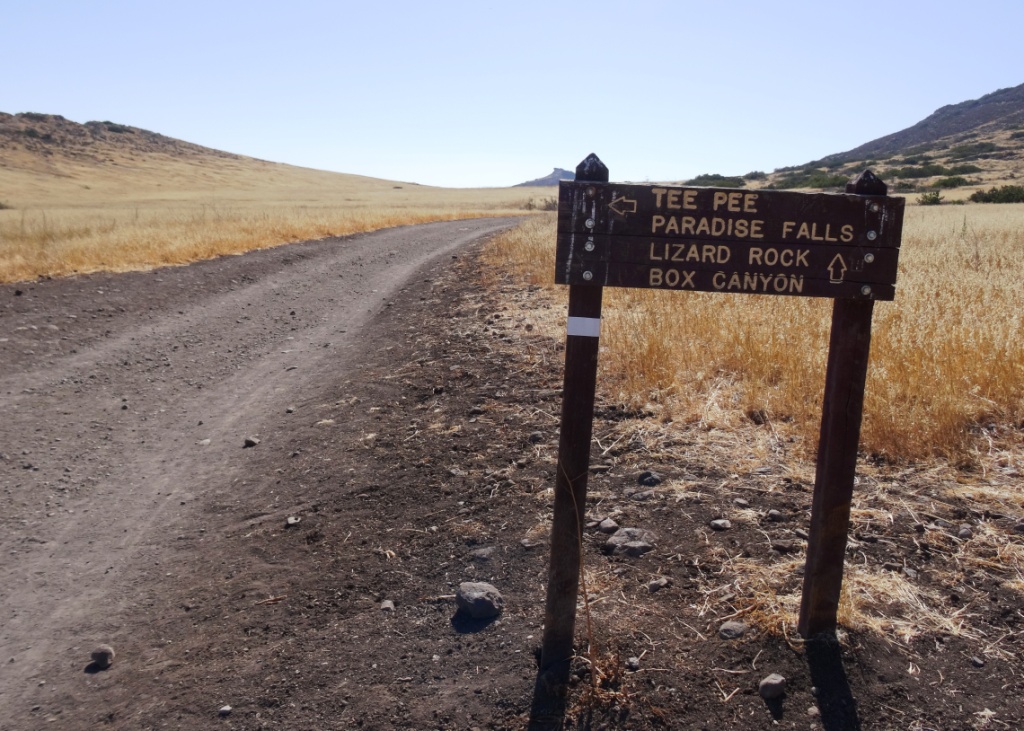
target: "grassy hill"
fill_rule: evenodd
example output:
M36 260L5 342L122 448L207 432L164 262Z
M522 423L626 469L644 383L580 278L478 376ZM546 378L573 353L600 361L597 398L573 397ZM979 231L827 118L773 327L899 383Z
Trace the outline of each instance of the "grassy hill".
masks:
M999 185L1018 184L1024 177L1024 89L1023 85L1000 90L977 99L943 107L911 127L863 144L851 150L799 165L780 168L770 173L756 172L743 176L704 175L686 182L691 184L758 188L839 190L851 178L869 167L890 185L890 193L940 191L951 200L963 200L976 191Z
M179 263L294 241L371 230L388 226L464 217L518 213L538 208L540 200L555 195L553 189L448 189L298 167L218 151L141 129L107 121L80 124L56 115L0 113L0 281L15 281L40 276L92 271L133 269Z
M57 115L29 113L13 115L0 112L0 201L15 208L45 208L69 206L105 206L129 204L172 205L203 199L220 204L253 203L323 205L450 206L458 208L487 206L514 207L529 199L528 192L503 189L448 189L298 167L218 151L134 127L108 122L75 123Z

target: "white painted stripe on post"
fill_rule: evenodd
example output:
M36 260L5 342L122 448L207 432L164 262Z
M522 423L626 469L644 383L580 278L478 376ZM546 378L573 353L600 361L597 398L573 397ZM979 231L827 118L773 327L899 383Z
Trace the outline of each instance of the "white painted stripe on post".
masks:
M601 322L601 318L573 317L568 317L568 330L567 334L570 336L577 336L599 338Z

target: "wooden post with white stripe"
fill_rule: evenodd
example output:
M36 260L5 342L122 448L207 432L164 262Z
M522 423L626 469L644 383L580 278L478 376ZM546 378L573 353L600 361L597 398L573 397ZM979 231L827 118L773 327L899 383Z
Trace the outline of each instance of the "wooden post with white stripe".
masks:
M550 545L551 551L539 679L553 697L564 695L568 682L573 651L577 602L581 564L582 536L595 400L603 287L574 285L569 288L568 320L559 449L554 499L554 511ZM590 154L576 169L576 181L609 182L609 171L596 155Z

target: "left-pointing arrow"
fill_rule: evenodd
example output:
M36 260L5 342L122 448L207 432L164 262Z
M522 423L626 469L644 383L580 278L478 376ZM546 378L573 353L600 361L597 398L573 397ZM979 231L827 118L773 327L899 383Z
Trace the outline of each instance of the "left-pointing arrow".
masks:
M634 199L628 199L623 196L619 196L609 203L609 209L619 215L624 215L627 213L635 213L637 209L637 201Z

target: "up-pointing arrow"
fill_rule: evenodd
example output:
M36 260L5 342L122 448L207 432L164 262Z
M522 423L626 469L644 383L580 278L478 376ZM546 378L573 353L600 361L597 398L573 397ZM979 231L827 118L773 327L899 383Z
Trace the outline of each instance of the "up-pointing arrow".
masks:
M634 199L628 199L623 196L619 196L609 203L609 209L615 213L623 216L627 213L635 213L637 210L637 201Z
M844 279L845 271L849 268L840 254L836 254L828 266L828 269L830 277L830 283L841 283Z

